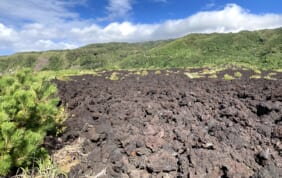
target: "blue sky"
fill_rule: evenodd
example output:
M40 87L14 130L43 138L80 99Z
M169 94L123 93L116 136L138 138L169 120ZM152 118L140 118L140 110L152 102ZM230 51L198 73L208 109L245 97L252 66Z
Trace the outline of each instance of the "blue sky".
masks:
M0 0L0 55L4 55L24 51L35 51L55 49L69 49L76 48L91 43L122 42L138 42L152 40L158 40L172 38L177 38L192 33L204 33L219 32L223 33L232 32L237 32L243 30L249 30L268 29L282 27L282 2L279 0L239 0L235 1L225 0L203 0L199 1L191 0L12 0Z

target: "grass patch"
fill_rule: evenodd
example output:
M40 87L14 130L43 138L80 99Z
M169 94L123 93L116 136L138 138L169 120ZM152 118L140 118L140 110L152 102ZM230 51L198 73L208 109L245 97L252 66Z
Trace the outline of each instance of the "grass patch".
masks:
M263 78L270 80L275 80L277 79L272 76L275 76L277 73L272 72L270 73L266 76Z
M209 75L208 78L214 79L218 77L217 76L216 74L211 74L213 75Z
M41 71L37 73L38 77L43 78L47 78L48 80L57 79L64 80L68 80L70 76L75 76L88 74L98 76L98 75L103 72L99 72L91 70L83 70L73 69L68 69L70 70L51 71Z
M109 79L115 81L115 80L119 80L118 73L117 72L113 72L110 77Z
M228 74L225 74L223 78L225 80L231 80L236 79L234 77Z
M161 74L161 71L159 70L155 71L154 73L157 75Z
M82 151L82 146L85 140L82 138L78 138L70 144L55 152L53 156L54 162L55 160L58 165L58 168L64 172L67 173L69 173L72 167L73 167L80 163L82 158L84 155Z
M237 72L234 73L234 76L237 78L241 78L242 76L242 74L241 73L237 71Z
M257 74L261 74L261 71L258 69L253 69L253 71Z
M201 78L202 76L198 73L192 73L186 72L184 73L188 78L193 79Z
M19 172L22 172L12 177L15 178L58 178L58 177L62 178L66 178L68 177L67 174L59 169L58 164L57 164L49 158L45 160L43 160L41 159L37 161L35 161L36 167L30 168L32 169L24 168L20 168Z
M143 76L147 76L148 75L148 71L147 70L143 70L140 75Z

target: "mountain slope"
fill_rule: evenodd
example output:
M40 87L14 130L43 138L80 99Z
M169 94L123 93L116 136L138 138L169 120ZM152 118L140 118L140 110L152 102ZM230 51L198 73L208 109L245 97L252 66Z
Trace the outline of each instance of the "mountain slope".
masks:
M239 33L217 34L192 34L163 45L153 48L146 53L146 57L140 56L131 59L127 61L122 61L122 67L130 67L128 66L141 67L145 62L147 66L169 67L194 66L199 66L217 64L238 63L254 65L260 68L266 67L267 68L282 68L282 28L274 30L267 30L251 32L244 31Z
M244 31L237 33L217 34L219 33L207 34L191 34L178 39L161 41L138 43L120 43L94 44L72 50L37 52L20 53L13 55L4 57L0 57L0 70L3 71L10 69L14 69L18 67L31 67L37 70L56 70L73 68L86 69L117 69L140 68L158 68L181 67L191 67L209 65L236 64L241 64L252 65L259 68L275 69L282 68L282 28L271 30L263 30L250 32Z

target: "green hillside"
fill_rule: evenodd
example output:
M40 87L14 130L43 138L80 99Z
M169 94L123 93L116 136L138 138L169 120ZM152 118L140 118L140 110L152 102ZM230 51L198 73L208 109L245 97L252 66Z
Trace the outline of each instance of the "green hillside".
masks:
M271 69L282 69L282 28L281 29L254 31L252 32L244 31L237 33L217 34L219 33L207 34L191 34L178 39L161 41L138 43L120 43L94 44L72 50L37 52L20 53L10 56L0 57L0 71L12 70L23 67L30 67L36 70L50 70L73 69L118 69L141 68L158 68L181 67L199 67L209 65L239 64L244 65L250 65L258 68Z

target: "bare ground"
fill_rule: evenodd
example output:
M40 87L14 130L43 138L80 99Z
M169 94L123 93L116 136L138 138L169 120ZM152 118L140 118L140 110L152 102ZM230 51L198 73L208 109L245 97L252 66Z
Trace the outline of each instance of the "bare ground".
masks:
M244 75L239 79L228 81L221 79L225 73L235 73L231 69L220 73L217 79L202 78L198 79L189 79L182 70L159 71L158 74L150 70L148 75L142 76L127 72L118 72L119 80L113 81L105 78L110 78L111 72L106 72L98 76L86 75L73 77L67 81L55 81L58 86L62 104L66 106L70 118L66 121L67 131L57 140L49 138L53 143L51 148L61 152L57 158L61 162L61 166L70 171L69 177L119 177L126 178L157 177L224 178L249 177L258 178L271 177L275 178L282 177L282 82L281 72L273 75L278 80L248 79L254 73L250 71L240 71ZM67 146L75 145L73 150ZM265 72L265 76L269 73Z

